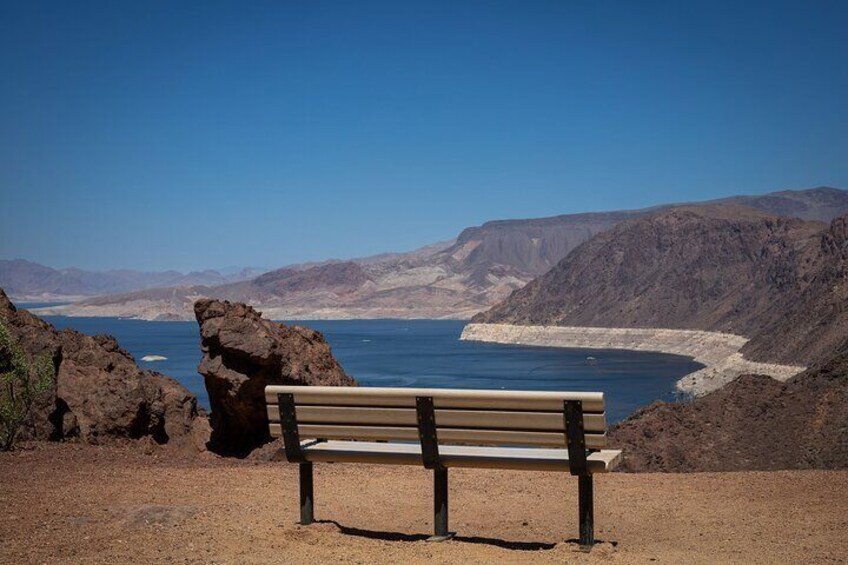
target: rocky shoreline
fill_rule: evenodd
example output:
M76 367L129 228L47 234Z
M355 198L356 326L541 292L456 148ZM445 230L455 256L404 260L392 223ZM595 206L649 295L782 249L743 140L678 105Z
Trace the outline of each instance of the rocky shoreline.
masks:
M596 349L620 349L666 353L691 357L705 367L680 379L677 384L678 390L696 396L701 396L722 387L740 375L753 373L767 375L782 382L803 371L807 367L754 362L744 358L739 350L749 341L744 337L727 333L687 330L643 328L618 328L535 326L472 323L465 326L460 339L465 340L518 345Z

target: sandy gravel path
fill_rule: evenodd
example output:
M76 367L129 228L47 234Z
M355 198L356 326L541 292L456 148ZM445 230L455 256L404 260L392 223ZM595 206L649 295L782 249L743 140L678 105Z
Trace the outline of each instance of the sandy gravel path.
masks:
M454 469L451 476L451 522L459 537L452 542L437 544L421 541L430 530L430 476L424 469L354 465L316 465L316 517L324 522L305 528L297 525L296 467L288 464L191 460L152 448L148 454L121 447L100 448L69 445L50 445L0 456L0 563L375 563L461 562L690 563L807 563L848 561L848 472L803 471L673 475L607 475L596 480L596 536L605 541L588 554L566 539L576 537L576 480L559 474Z

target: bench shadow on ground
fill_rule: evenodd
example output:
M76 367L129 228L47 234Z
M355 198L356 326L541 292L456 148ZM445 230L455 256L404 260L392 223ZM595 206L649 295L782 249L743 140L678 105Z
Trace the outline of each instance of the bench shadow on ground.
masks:
M363 529L344 525L334 520L316 520L316 523L336 526L342 534L376 540L399 542L415 542L427 540L430 536L425 534L409 534L405 533ZM487 545L509 550L526 551L537 551L550 550L556 547L557 543L525 541L514 541L476 536L455 535L449 542L454 542ZM578 540L574 539L563 540L564 543L578 545ZM595 541L599 543L604 543L600 540Z

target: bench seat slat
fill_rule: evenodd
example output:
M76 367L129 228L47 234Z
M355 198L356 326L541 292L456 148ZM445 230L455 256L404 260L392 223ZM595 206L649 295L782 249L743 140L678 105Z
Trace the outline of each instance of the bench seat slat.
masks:
M447 409L437 409L435 413L438 426L473 428L555 431L562 433L564 426L562 409L558 412L529 412ZM306 424L344 424L390 426L417 426L417 418L415 409L397 408L318 406L300 406L296 408L298 422ZM589 432L602 432L606 430L605 414L584 414L584 429ZM268 404L267 411L270 422L280 422L278 405Z
M569 472L567 450L531 448L467 446L447 446L440 446L440 460L446 467L468 467ZM304 453L308 461L317 462L354 462L382 464L422 465L420 445L414 444L339 441L328 441L312 444L304 443ZM619 462L621 454L620 450L604 450L590 454L587 460L589 473L599 473L611 471Z
M415 396L432 396L435 408L477 408L499 410L522 410L551 411L562 410L563 400L582 400L584 412L604 413L604 393L588 392L564 392L449 389L346 387L312 387L271 385L265 388L267 404L275 404L279 393L294 393L296 404L321 405L402 407L415 408Z
M437 427L438 444L461 443L492 445L520 445L554 447L565 447L565 433L479 429ZM419 441L417 428L407 427L355 426L299 424L298 429L301 438L339 439L354 440ZM600 449L606 446L606 434L588 432L585 436L587 449ZM281 424L273 423L269 426L272 437L281 437Z

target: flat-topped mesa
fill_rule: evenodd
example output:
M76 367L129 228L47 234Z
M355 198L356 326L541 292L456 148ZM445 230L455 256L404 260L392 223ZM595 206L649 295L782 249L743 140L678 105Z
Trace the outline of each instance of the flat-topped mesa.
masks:
M268 385L297 385L356 386L355 381L344 370L333 356L329 346L320 332L298 326L289 326L262 318L261 314L248 305L203 298L195 303L194 308L200 331L203 355L198 370L204 377L211 405L212 449L220 453L236 455L244 455L270 441L263 389Z

